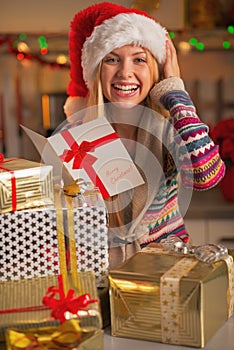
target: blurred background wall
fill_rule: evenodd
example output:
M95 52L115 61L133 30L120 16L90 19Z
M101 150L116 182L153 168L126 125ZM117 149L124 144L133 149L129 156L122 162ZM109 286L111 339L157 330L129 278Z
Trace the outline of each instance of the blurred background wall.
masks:
M69 79L68 33L71 20L76 12L89 5L102 1L62 0L43 0L36 2L28 0L2 0L1 4L0 19L0 131L1 143L0 150L7 156L20 156L34 159L38 155L22 134L19 124L23 124L37 131L46 135L63 120L64 116L62 107L66 96L66 89ZM126 1L111 1L131 8L131 6L145 10L161 22L170 32L178 51L182 76L191 95L197 107L200 117L212 127L219 119L234 116L234 92L234 35L230 29L234 22L234 1L228 0L215 1L211 0L162 0L158 1L146 0ZM46 111L49 102L50 108L50 116Z

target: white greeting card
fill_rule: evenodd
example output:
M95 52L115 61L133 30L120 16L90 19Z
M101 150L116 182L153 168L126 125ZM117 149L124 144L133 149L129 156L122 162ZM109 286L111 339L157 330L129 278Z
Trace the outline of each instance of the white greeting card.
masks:
M44 162L53 165L55 176L62 176L65 185L75 180L82 178L86 181L91 182L100 189L103 198L107 198L145 183L120 139L106 118L102 117L92 121L67 129L61 131L47 139L27 128L22 127L31 139L38 150ZM64 165L65 171L62 169Z

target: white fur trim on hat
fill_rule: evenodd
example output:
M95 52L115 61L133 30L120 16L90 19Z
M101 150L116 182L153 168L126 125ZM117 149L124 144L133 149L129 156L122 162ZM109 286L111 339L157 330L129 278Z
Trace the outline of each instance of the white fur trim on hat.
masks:
M167 31L158 23L152 19L145 16L133 13L119 14L111 18L106 20L99 25L95 27L90 37L87 38L83 46L82 53L82 59L83 77L89 89L98 65L105 56L113 50L122 46L132 44L143 47L149 50L156 59L159 65L164 64L166 55L166 37Z

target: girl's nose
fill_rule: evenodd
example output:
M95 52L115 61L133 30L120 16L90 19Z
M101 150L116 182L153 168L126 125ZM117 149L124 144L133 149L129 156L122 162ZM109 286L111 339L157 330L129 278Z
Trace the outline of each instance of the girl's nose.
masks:
M120 78L126 79L132 77L133 73L133 71L132 66L130 62L123 61L119 66L118 73L117 71L117 76Z

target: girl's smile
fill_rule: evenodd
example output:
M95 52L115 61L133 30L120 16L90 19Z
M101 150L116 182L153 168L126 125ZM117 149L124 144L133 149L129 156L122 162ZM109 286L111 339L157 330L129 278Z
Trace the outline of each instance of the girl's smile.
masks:
M139 85L135 84L122 83L120 82L121 83L112 84L112 86L116 91L116 93L120 96L126 96L124 95L132 96L136 93L138 88L139 88Z

